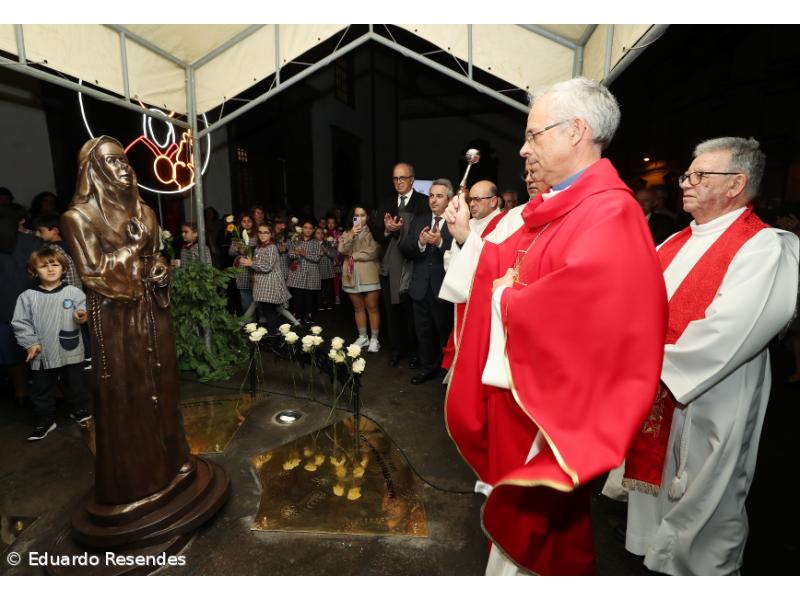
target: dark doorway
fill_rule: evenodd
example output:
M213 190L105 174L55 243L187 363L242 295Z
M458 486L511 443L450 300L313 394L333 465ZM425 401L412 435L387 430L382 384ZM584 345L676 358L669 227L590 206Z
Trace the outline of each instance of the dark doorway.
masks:
M331 130L333 181L333 206L347 207L360 200L360 183L361 179L360 158L360 147L362 139L332 125Z

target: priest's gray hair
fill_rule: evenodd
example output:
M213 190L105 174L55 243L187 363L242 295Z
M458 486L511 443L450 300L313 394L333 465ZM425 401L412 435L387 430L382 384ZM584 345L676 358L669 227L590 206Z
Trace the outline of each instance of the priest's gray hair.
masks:
M741 172L745 174L748 180L745 194L748 199L753 198L758 192L763 175L766 159L758 141L751 137L747 139L740 137L722 137L707 140L697 145L692 156L696 158L703 153L727 150L730 154L729 164L726 170L732 172Z
M444 178L440 178L435 180L431 182L431 187L435 185L445 186L447 189L447 197L452 199L454 191L453 185L449 179Z
M606 87L599 82L583 77L578 77L535 90L531 93L530 107L533 108L534 104L546 94L553 98L551 115L553 122L566 121L579 117L585 121L591 129L594 143L600 145L601 149L605 149L613 138L620 123L621 113L616 99Z

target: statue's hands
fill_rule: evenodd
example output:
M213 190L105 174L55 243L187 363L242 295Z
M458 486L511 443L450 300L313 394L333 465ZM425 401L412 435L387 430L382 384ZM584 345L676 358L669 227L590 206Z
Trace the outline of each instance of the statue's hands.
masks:
M148 277L152 283L158 287L165 287L169 282L169 269L165 262L161 261L157 261L153 266Z
M141 220L134 216L128 223L126 229L130 241L136 250L140 250L144 249L146 242L145 227Z

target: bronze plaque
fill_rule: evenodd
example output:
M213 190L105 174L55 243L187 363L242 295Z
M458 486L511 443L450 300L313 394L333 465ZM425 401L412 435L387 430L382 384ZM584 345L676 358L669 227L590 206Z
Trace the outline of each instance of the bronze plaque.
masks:
M259 476L262 488L261 502L252 530L428 537L427 521L416 479L398 450L374 423L361 417L357 436L354 430L354 419L349 417L343 420L270 451L254 456L251 460Z
M243 422L252 406L252 401L250 395L245 393L240 395L222 395L205 397L181 404L186 438L191 454L198 454L223 452L228 444Z

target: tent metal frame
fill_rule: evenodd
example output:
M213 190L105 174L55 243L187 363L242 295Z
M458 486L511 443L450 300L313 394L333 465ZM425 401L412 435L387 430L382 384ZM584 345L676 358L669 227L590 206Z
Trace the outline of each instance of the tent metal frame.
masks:
M300 72L285 80L281 79L280 25L275 24L275 66L273 87L222 118L198 131L195 74L198 69L265 26L253 25L240 32L191 64L184 61L121 25L104 25L119 35L123 98L80 83L77 83L39 69L27 61L22 25L14 25L17 49L17 61L0 56L0 65L41 80L79 92L96 99L192 130L196 164L202 164L201 142L202 138L362 45L373 42L393 50L438 72L454 79L506 105L527 114L529 107L473 79L473 25L467 25L468 60L466 74L439 63L395 41L376 33L374 24L369 24L367 32ZM186 88L187 122L155 112L131 102L128 72L127 43L134 43L173 63L185 72ZM639 46L629 49L612 70L611 63L613 45L614 25L608 25L603 84L609 85L633 60L637 52L631 52L647 45L659 37L668 25L653 25L639 41ZM598 25L588 25L577 43L539 25L518 25L529 31L568 48L574 53L573 77L582 73L585 46ZM196 177L193 193L200 244L205 244L205 229L202 175Z

